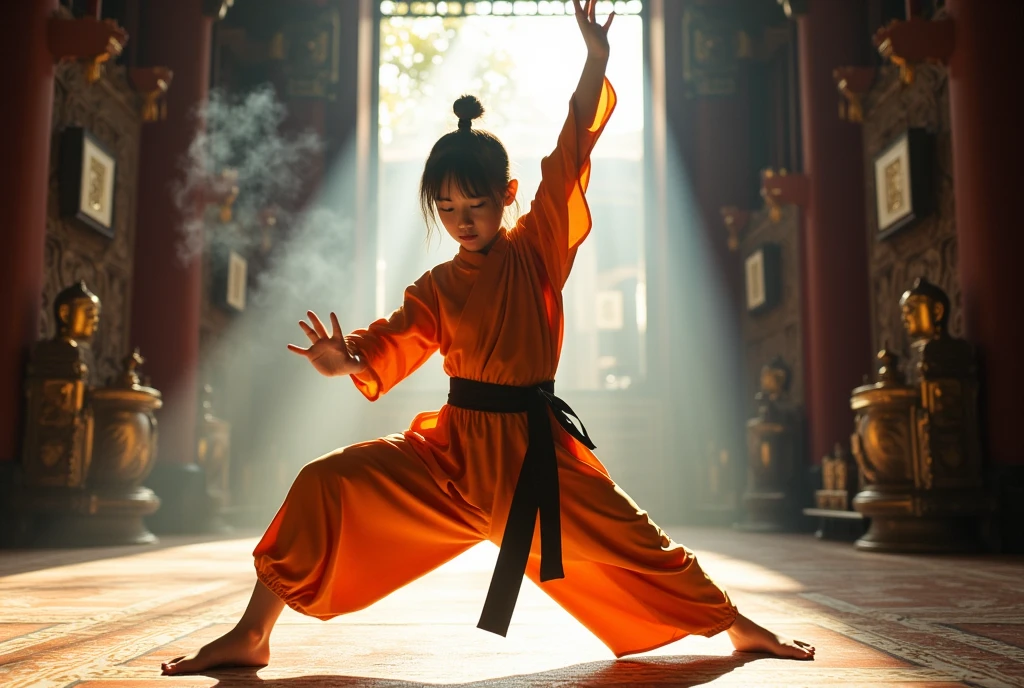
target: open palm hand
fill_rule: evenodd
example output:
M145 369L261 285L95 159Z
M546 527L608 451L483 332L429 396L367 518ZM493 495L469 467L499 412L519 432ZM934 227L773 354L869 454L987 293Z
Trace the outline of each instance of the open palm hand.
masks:
M358 373L364 368L362 362L350 353L346 345L337 316L333 311L330 315L332 330L328 336L325 326L313 311L308 311L307 315L312 325L300 320L299 324L311 343L309 347L303 348L293 344L288 344L288 349L307 358L317 371L326 376L337 376Z
M576 19L586 44L589 56L607 59L610 50L607 34L615 15L614 11L610 14L604 24L598 23L596 19L596 10L597 0L584 0L585 4L581 4L581 0L574 0Z

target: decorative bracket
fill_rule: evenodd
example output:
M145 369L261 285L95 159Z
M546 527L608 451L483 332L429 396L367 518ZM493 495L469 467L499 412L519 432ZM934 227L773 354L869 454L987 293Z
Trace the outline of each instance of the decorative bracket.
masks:
M120 55L128 38L128 33L113 20L100 20L91 16L84 16L76 19L52 17L48 23L48 46L55 61L81 60L87 62L86 77L88 83L93 84L102 77L104 63L115 57Z
M951 56L955 45L954 23L952 19L929 20L918 17L913 17L905 21L895 20L875 32L874 41L880 55L899 67L901 79L907 86L913 83L915 65L922 63L946 64Z
M777 174L773 169L765 169L761 175L761 194L769 210L769 218L774 224L781 220L781 206L790 204L804 208L808 207L810 182L808 176L804 174L788 174L785 169L780 169Z
M739 234L744 230L748 223L750 214L749 212L733 206L720 207L720 213L728 235L727 244L729 250L733 252L737 251L739 247Z
M145 68L134 68L129 71L130 80L135 89L143 98L142 115L143 121L150 122L166 119L166 102L164 97L170 86L173 76L173 72L165 67L158 66Z
M836 82L838 91L845 97L845 101L840 101L839 117L852 123L859 123L863 121L863 115L862 96L869 90L875 79L876 69L868 67L842 66L833 70L833 77Z

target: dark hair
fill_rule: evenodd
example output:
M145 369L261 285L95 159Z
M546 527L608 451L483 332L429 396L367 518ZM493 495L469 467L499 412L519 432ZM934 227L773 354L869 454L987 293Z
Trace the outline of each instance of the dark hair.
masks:
M472 128L472 121L483 115L485 109L475 96L464 95L455 101L453 110L458 119L458 129L442 136L434 145L426 161L420 185L420 205L429 232L437 225L435 206L445 182L455 185L461 193L470 198L487 198L503 208L505 192L510 178L510 170L508 154L499 139L489 132Z

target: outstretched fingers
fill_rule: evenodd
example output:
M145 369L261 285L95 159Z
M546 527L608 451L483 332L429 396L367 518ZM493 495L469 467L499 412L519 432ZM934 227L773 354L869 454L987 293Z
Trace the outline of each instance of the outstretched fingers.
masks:
M320 337L312 327L304 321L299 321L299 325L309 340L311 344L316 344L320 339ZM312 346L305 348L289 343L287 346L288 350L303 356L308 357Z
M304 321L299 321L299 325L310 341L312 343L316 343L320 338L311 326Z
M290 343L286 345L288 350L308 358L310 355L311 349L312 347L307 348L303 348Z
M595 27L600 27L606 34L615 16L615 11L611 12L606 20L602 25L598 23L596 17L596 12L597 0L584 0L583 5L580 0L574 0L575 15L578 24L583 31L588 31L588 25Z
M342 332L338 317L335 312L331 312L330 314L331 326L332 324L331 338L333 339L342 340Z
M325 326L316 314L311 310L307 312L307 316L310 320L315 331L318 336L325 339L329 338Z

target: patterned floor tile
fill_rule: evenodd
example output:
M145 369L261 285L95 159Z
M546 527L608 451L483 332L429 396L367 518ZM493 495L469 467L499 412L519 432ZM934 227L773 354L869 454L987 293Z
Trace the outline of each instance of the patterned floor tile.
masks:
M518 687L695 686L971 686L998 688L1024 684L1024 560L1007 558L908 557L858 553L846 544L818 541L809 536L753 534L678 527L668 532L697 552L703 567L727 588L743 612L780 632L810 641L819 649L815 662L797 662L733 653L725 633L711 639L692 637L640 656L616 661L602 644L530 582L525 585L508 639L474 628L497 550L490 544L478 547L367 609L324 623L286 610L274 632L272 665L261 669L221 670L193 677L160 677L159 662L193 649L227 630L244 608L254 581L251 558L255 538L176 540L154 547L86 551L5 553L0 560L0 684L7 688L87 687L91 688L252 686L295 688L346 686L401 688L429 685Z

